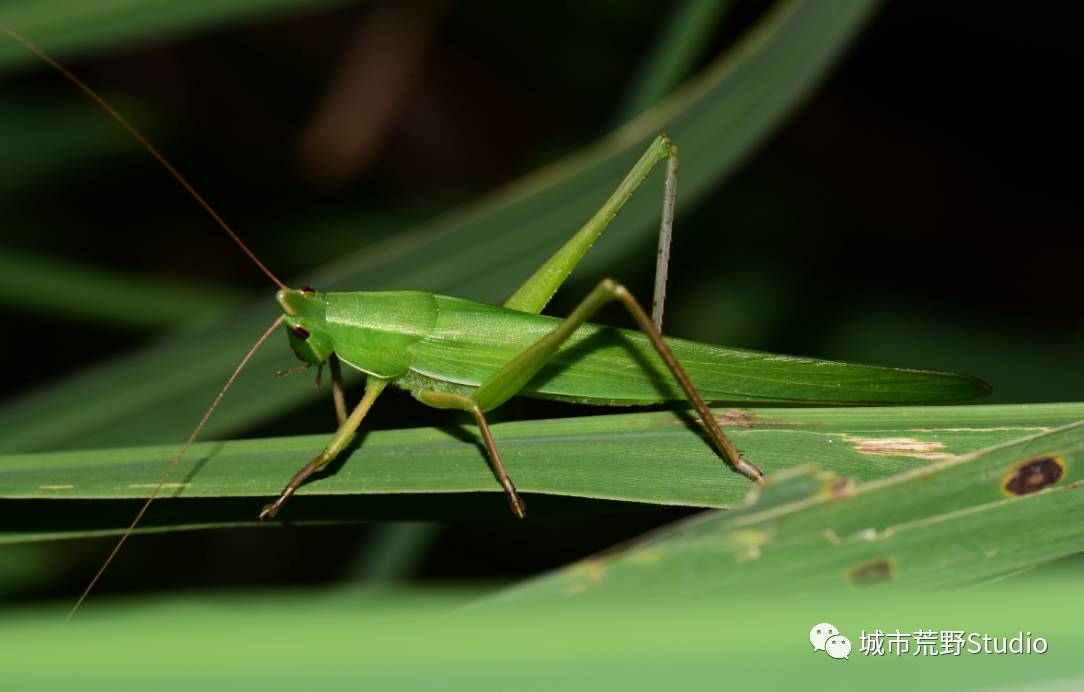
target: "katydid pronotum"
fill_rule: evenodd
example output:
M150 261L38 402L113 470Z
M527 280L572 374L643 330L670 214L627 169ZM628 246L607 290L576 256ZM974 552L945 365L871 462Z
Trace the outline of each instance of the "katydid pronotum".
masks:
M679 151L665 134L658 134L598 211L500 307L421 291L321 293L308 287L290 288L267 268L165 157L94 91L28 40L0 26L79 87L154 155L279 289L276 296L282 312L240 362L74 607L75 612L137 525L253 353L275 332L284 326L292 349L304 367L329 367L338 428L323 451L298 471L277 498L259 511L260 520L274 518L303 483L345 449L378 397L390 383L407 390L426 407L464 410L474 418L492 471L515 517L525 517L525 504L503 464L485 415L515 395L602 404L646 405L685 400L695 411L713 448L730 469L759 484L765 474L732 444L707 405L707 401L783 401L836 403L944 402L968 398L981 391L972 378L940 373L851 365L837 383L825 384L822 373L840 363L723 348L662 337L661 332L671 232L675 209ZM539 315L547 303L649 173L661 161L666 161L653 306L650 317L626 288L611 278L603 279L565 320ZM617 300L631 316L639 331L599 327L588 322L600 306ZM343 389L342 362L367 376L362 401L348 411ZM621 383L600 393L599 379ZM902 389L886 392L885 376ZM905 382L923 385L912 394Z

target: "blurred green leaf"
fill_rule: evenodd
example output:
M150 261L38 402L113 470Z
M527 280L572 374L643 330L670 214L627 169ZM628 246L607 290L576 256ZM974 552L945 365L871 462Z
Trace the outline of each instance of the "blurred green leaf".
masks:
M106 324L141 329L167 326L210 311L221 310L232 302L233 295L225 290L218 290L206 285L190 285L182 282L131 276L59 261L54 259L0 251L0 304L9 310L22 310L64 318L92 321L96 324Z
M164 690L239 689L294 692L305 689L490 690L565 691L690 689L809 690L868 689L903 692L952 690L1074 690L1084 685L1079 654L1084 645L1077 607L1084 590L1077 575L1063 574L1057 577L1032 577L965 592L925 592L888 598L881 593L817 594L799 600L712 595L694 599L643 597L614 603L556 599L489 609L460 609L470 594L427 591L398 593L296 588L273 594L227 593L124 600L93 598L70 624L62 626L65 611L59 607L29 607L7 612L0 625L0 647L5 653L5 685L14 690L77 689L87 692L123 688ZM1001 638L1028 632L1047 641L1048 652L1034 655L863 656L860 652L862 630L924 630L978 632ZM829 619L853 643L850 659L839 662L811 649L808 637L811 626Z
M656 132L667 130L682 149L682 205L714 189L816 84L874 8L875 2L790 0L774 7L734 47L663 103L610 136L462 210L314 272L302 280L323 290L420 288L489 301L501 301L600 205ZM77 374L21 398L0 408L0 423L6 431L0 449L26 451L182 440L251 341L276 314L269 288L267 299L216 321L194 326L153 346ZM285 348L267 348L258 353L208 427L208 436L223 435L280 413L317 395L308 385L282 383L252 374L288 367L293 359ZM658 217L658 195L647 191L632 199L607 236L576 271L579 276L600 275L615 256L651 236Z
M198 29L267 16L284 11L333 5L343 0L188 0L182 3L171 0L97 0L90 2L83 0L9 0L0 7L0 24L16 31L44 47L57 59L68 59L107 47L112 48L177 35ZM0 42L0 69L41 63L40 59L6 36Z
M617 111L614 123L620 125L633 118L662 99L689 74L696 61L700 59L720 20L732 5L731 0L683 0L672 11L646 58L640 71Z
M623 502L722 508L739 504L751 487L746 479L728 470L684 413L658 412L505 423L492 428L508 471L528 498L529 513L614 508L546 499L544 495L571 496ZM1005 406L800 409L721 409L718 416L738 447L772 475L814 462L843 476L869 481L954 458L977 449L1084 418L1084 403L1025 406ZM331 472L304 486L279 518L288 522L356 521L374 519L446 519L462 516L509 516L473 430L454 426L372 432ZM174 446L0 456L0 542L118 532L130 522L134 505L120 499L147 497L178 449ZM174 474L159 504L142 525L145 530L252 524L263 501L277 495L289 477L326 444L327 436L198 443Z

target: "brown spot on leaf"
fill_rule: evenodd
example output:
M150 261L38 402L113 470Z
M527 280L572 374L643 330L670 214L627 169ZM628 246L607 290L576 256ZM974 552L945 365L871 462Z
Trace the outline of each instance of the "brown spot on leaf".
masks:
M854 486L854 479L850 477L835 478L828 486L828 496L832 498L839 498L848 496L853 492Z
M888 558L881 558L872 562L862 565L850 571L849 576L849 580L851 584L857 587L864 587L873 585L891 580L894 576L894 571L892 563Z
M767 420L747 409L733 408L724 410L716 416L717 422L722 426L733 428L751 428L769 426L801 425L801 422L793 421Z
M1011 495L1024 495L1036 492L1057 483L1064 475L1064 461L1062 457L1046 455L1017 463L1004 477L1002 485L1005 492Z
M864 438L846 436L843 440L853 444L858 452L865 454L884 456L904 456L934 461L952 459L956 456L939 450L944 450L944 444L934 441L925 441L914 438L899 437L885 438Z
M756 415L745 409L732 408L722 411L716 418L718 423L723 426L735 428L751 428L756 426L766 424L762 421L759 421Z

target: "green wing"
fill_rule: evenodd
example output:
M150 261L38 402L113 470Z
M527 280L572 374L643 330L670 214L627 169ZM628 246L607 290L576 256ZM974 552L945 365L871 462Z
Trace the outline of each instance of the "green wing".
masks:
M897 404L912 403L940 403L966 400L989 393L989 386L974 377L943 373L859 365L722 347L666 337L669 345L707 401L736 401ZM585 324L524 389L522 396L614 405L648 404L683 399L682 393L644 335L637 331ZM519 352L553 329L560 319L525 313L456 298L437 296L438 314L432 333L411 345L413 373L438 381L475 387Z

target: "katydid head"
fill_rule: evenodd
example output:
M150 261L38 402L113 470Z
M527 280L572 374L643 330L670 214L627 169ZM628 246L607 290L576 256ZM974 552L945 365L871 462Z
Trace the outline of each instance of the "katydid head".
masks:
M324 296L309 288L305 287L300 289L283 289L277 292L276 299L284 311L283 321L287 329L290 345L296 356L303 362L313 365L322 365L334 353L331 339L327 332L325 318L325 303Z

